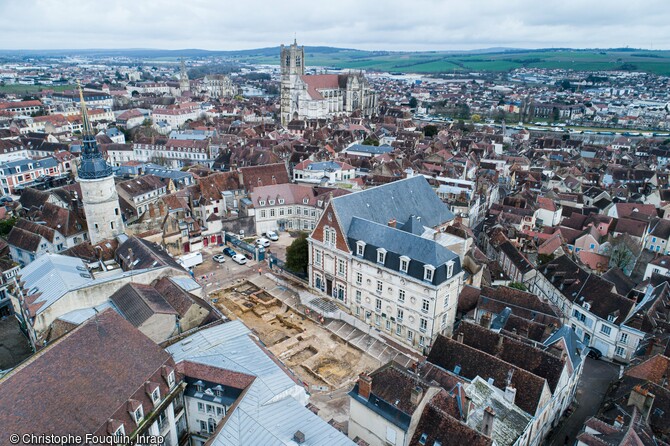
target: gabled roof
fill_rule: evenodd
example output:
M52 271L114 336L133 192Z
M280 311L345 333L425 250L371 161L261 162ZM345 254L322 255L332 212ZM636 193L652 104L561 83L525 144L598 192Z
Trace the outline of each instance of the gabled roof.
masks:
M160 374L161 368L173 362L167 353L113 310L106 310L71 332L55 343L39 352L0 381L0 407L13 407L0 413L0 421L4 427L0 432L0 443L9 444L9 434L37 432L56 435L70 434L83 436L87 434L107 435L106 424L110 418L120 419L125 411L127 415L126 433L131 433L135 426L126 410L127 401L133 397L144 404L146 414L154 407L144 389L145 382ZM169 390L163 381L161 391L163 395Z
M110 298L117 310L130 322L136 327L140 326L151 317L155 314L171 314L176 316L178 314L175 310L163 297L156 289L149 285L133 283L128 283L111 295Z

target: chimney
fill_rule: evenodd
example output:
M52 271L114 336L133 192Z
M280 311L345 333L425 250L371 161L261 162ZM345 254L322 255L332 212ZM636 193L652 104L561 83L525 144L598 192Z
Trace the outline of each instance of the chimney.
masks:
M305 442L305 434L299 430L294 433L293 439L296 443L301 444Z
M469 396L465 395L464 401L462 403L463 420L466 424L467 422L471 407L471 399Z
M495 412L489 405L484 411L483 416L481 432L484 435L490 438L492 435L493 429L493 425L495 418Z
M362 397L366 399L370 398L371 390L371 386L372 380L370 376L364 373L359 374L358 387L358 394Z
M505 393L505 400L509 402L510 404L514 404L515 403L516 391L515 387L510 384L506 386Z
M420 402L423 395L423 388L419 386L416 386L411 389L410 400L410 402L414 405L418 405Z
M630 394L627 404L628 406L632 405L636 407L640 412L643 419L647 422L655 397L655 395L644 389L639 385L633 388Z
M397 223L396 219L392 219L388 221L388 226L392 228L396 228L397 224Z
M457 342L462 344L464 341L464 334L463 332L459 332L457 335Z
M490 329L491 323L491 317L490 313L483 313L485 314L481 316L480 321L480 325L485 328L488 329Z
M618 429L620 429L622 428L624 423L624 419L622 415L618 415L615 420L614 423L614 427Z

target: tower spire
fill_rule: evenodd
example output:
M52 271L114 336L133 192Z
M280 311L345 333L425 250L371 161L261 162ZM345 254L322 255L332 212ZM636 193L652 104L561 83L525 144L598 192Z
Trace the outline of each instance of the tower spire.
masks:
M81 83L77 81L79 92L81 105L82 125L82 145L81 164L78 171L79 177L84 179L101 178L113 175L111 166L107 163L98 149L96 140L92 128L88 114Z
M83 129L82 134L86 136L92 135L92 132L90 122L88 115L83 93L83 89L79 80L77 80L78 89L79 89L80 100L82 119Z

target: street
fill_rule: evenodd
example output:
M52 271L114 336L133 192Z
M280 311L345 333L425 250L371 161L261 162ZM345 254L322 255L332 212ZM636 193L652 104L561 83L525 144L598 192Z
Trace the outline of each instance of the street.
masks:
M572 445L583 427L585 421L596 414L608 388L610 382L618 378L620 366L603 360L597 360L587 357L582 376L575 395L578 404L574 412L546 439L545 444L555 446Z

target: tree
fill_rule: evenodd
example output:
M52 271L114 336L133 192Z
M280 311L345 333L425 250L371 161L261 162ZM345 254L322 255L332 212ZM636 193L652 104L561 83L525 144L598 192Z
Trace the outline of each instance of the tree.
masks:
M416 108L418 104L418 102L416 98L415 97L411 97L409 101L409 104L410 108Z
M426 137L430 137L434 136L438 134L438 130L437 126L430 124L426 125L423 129L424 134Z
M473 114L471 117L471 119L473 123L477 123L481 122L481 116L478 114Z
M363 145L378 146L379 146L379 141L370 137L368 137L363 141Z
M309 260L308 249L307 233L301 232L286 250L286 263L285 265L287 269L297 273L306 273Z
M630 250L625 247L621 246L616 246L613 250L610 259L610 265L619 268L624 272L635 263L635 259L633 255Z
M518 282L510 282L508 285L508 287L516 289L523 291L527 291L527 290L526 286L522 283Z
M0 236L5 237L8 235L11 230L11 229L15 224L18 218L14 217L13 218L7 219L0 221Z

